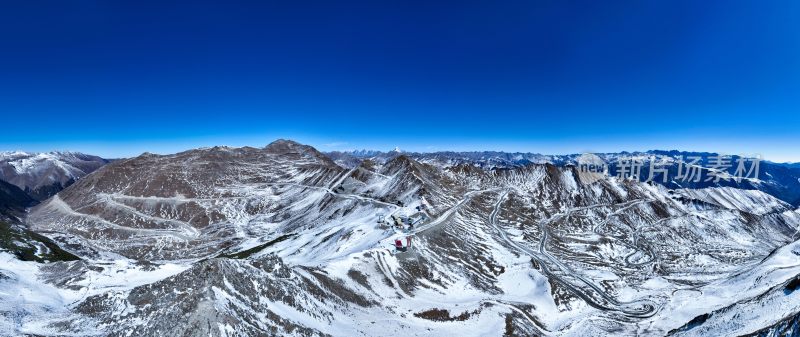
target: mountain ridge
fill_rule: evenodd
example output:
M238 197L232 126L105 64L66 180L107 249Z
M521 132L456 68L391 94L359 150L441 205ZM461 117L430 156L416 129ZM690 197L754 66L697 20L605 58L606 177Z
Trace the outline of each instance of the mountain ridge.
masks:
M193 334L227 336L282 334L304 336L388 336L402 333L479 335L510 331L524 335L584 336L609 334L690 335L709 330L722 335L740 335L767 328L800 311L800 303L778 291L800 272L796 257L800 210L764 191L727 186L681 187L586 173L574 164L530 163L516 167L483 167L464 162L419 159L408 153L363 160L355 167L342 167L312 147L281 139L264 147L210 147L166 155L145 154L107 164L31 209L26 221L31 230L48 237L83 259L32 267L39 279L16 278L24 287L45 289L58 295L45 310L14 311L22 323L7 323L24 331L121 336L133 330L144 336ZM748 314L750 323L714 319L712 313ZM759 297L782 310L779 318L760 308ZM710 314L707 323L692 322L695 317Z

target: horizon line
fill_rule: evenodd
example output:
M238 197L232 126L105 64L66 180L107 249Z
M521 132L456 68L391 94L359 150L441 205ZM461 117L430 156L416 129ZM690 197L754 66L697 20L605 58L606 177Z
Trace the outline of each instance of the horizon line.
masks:
M322 153L349 153L361 151L386 154L399 149L401 153L418 154L457 153L472 153L493 152L509 154L522 154L546 156L569 156L589 153L596 154L646 153L651 152L669 152L715 154L720 155L743 156L743 152L735 154L719 151L673 149L668 150L656 148L641 150L597 151L571 151L560 153L549 153L528 151L488 150L450 150L446 149L426 150L415 150L405 151L398 147L393 150L382 150L363 148L320 150L328 144L312 144L287 138L278 138L262 146L244 145L223 145L225 144L188 147L177 150L160 151L156 149L147 150L128 156L105 155L99 152L70 149L58 149L41 151L20 149L8 150L0 149L0 153L8 153L21 152L29 154L54 153L77 153L99 157L108 160L118 160L134 158L147 154L153 154L167 156L195 150L210 149L215 147L242 148L264 148L277 141L291 141L301 145L310 146ZM769 160L759 153L751 153L756 156L761 157L761 160L779 164L795 164L800 163L800 158L781 161Z

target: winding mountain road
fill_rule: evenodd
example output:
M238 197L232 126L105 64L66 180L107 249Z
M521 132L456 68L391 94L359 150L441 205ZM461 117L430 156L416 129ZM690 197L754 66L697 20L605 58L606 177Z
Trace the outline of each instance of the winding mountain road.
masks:
M497 224L497 219L503 200L508 196L508 189L500 195L490 216L489 223L497 232L504 241L517 250L528 255L540 264L544 273L551 279L557 282L584 300L587 304L598 309L619 312L627 316L642 318L651 317L657 312L657 305L654 301L647 299L623 302L616 299L591 281L575 272L545 250L549 234L549 223L568 216L573 212L577 210L589 209L593 207L610 206L601 204L572 208L538 223L543 233L539 246L539 251L535 252L508 237L507 233ZM553 272L546 262L550 262L571 277L588 287L589 292L577 287L560 275Z

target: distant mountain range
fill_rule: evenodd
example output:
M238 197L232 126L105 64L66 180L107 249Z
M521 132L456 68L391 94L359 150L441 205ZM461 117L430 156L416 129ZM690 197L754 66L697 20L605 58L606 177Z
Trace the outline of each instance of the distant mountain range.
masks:
M472 164L486 169L495 168L508 168L519 167L531 164L541 164L548 163L559 166L570 164L576 164L578 158L587 153L582 153L555 155L549 155L527 152L479 151L467 151L407 152L396 149L391 151L365 150L339 151L325 152L330 157L342 166L352 166L352 163L366 159L375 160L386 160L402 154L411 157L428 162L436 162L441 165ZM610 162L620 157L641 157L659 156L679 157L699 156L706 159L718 153L706 152L698 152L671 150L651 150L642 152L637 151L631 152L626 151L606 153L590 153ZM800 168L800 163L779 163L768 161L761 161L769 164L792 168Z
M18 187L35 200L44 200L88 174L108 163L108 160L95 156L74 152L63 152L31 153L16 151L14 152L0 152L0 179Z
M677 179L680 157L687 162L689 157L699 157L701 163L710 164L717 153L697 152L652 150L643 152L595 153L591 154L608 166L611 175L618 171L619 161L628 158L642 159L641 181L649 178L651 158L655 157L658 163L667 162L668 177L673 178L664 183L659 175L652 182L675 188L737 187L736 188L761 190L795 206L800 206L800 163L776 163L762 160L759 164L758 179L746 179L739 181L734 180L738 156L733 156L729 159L731 166L726 169L728 177L719 181L705 181L710 171L708 167L701 168L702 179L698 182ZM472 165L485 169L493 170L518 168L533 164L551 164L557 166L579 166L581 158L588 154L546 155L531 153L511 153L492 151L470 152L436 152L426 153L389 151L385 152L360 150L361 151L333 152L326 153L338 164L347 167L356 167L363 161L385 162L399 155L411 157L420 162L445 167L451 167L461 165Z

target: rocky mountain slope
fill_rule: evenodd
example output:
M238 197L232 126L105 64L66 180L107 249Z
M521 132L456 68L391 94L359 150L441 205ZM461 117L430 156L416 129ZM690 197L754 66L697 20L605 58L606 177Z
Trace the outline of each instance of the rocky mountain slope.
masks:
M800 311L792 280L800 273L797 238L800 215L795 206L760 190L718 186L690 189L589 174L569 165L533 164L515 167L492 168L474 164L419 160L412 155L375 158L344 167L310 147L281 139L263 148L206 148L161 157L149 154L108 164L30 211L28 225L84 259L80 261L51 263L40 266L17 265L14 270L0 268L7 277L0 289L25 289L40 294L42 300L1 308L0 331L41 335L156 336L241 336L264 335L333 336L455 335L468 336L739 335L784 328ZM394 248L399 239L404 249Z
M104 167L33 209L28 220L33 230L54 235L67 234L79 240L64 243L86 250L81 253L91 257L110 252L137 259L182 259L210 257L246 239L262 237L275 231L274 225L289 216L288 206L311 195L323 195L325 186L344 170L312 148L289 142L276 142L263 149L217 147L190 151L168 156L147 154L134 158L115 162Z

